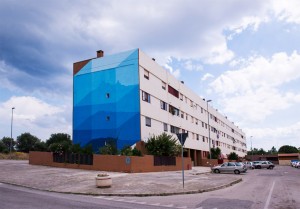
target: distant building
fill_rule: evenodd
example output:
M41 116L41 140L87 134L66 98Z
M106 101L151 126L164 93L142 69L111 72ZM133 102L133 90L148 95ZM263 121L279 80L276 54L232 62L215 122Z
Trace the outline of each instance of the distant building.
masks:
M73 67L74 76L73 127L73 143L80 143L82 147L87 144L92 144L96 150L110 140L115 140L119 149L126 145L133 145L139 142L146 142L150 136L164 133L173 134L185 132L189 134L184 146L188 151L186 155L190 156L194 162L207 158L209 151L208 129L210 129L211 147L219 147L224 155L234 152L243 157L246 153L246 138L244 132L207 103L204 99L199 97L182 82L178 80L139 49L129 51L107 56L101 51L96 52L98 57L75 63Z

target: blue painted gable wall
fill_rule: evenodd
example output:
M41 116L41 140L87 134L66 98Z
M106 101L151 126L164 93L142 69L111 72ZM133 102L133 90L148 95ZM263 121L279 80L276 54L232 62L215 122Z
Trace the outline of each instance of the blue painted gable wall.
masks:
M91 60L74 76L73 123L73 140L74 144L78 143L82 146L92 144L95 152L106 143L112 139L116 141L119 150L126 145L132 145L140 140L140 118L139 95L138 54L138 49Z

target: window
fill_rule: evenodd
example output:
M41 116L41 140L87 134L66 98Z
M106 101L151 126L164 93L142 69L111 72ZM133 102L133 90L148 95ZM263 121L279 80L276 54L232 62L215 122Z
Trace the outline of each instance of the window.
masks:
M194 101L190 100L190 106L193 107L193 102Z
M142 100L147 102L150 103L150 94L146 93L147 92L142 91Z
M188 114L186 114L186 120L188 120Z
M196 134L196 139L199 140L199 134Z
M144 78L148 79L149 81L149 70L148 72L145 68L144 71Z
M198 121L197 118L195 122L196 124L197 125L198 125Z
M167 123L163 123L164 132L165 130L167 132L168 131L168 127Z
M202 122L202 126L204 129L204 122Z
M181 118L184 118L184 112L181 112Z
M167 110L167 103L163 101L160 101L161 109L168 111Z
M162 89L166 90L166 83L162 81Z
M106 116L106 121L109 121L110 120L110 116Z
M106 93L106 98L110 98L110 94L108 93Z
M151 118L147 117L145 117L145 124L146 126L151 127Z
M180 93L180 100L183 101L183 94Z
M194 123L194 118L195 117L191 116L191 122Z
M171 125L171 133L175 133L175 134L179 133L179 128Z
M205 137L203 135L202 138L203 142L205 142Z
M169 85L168 86L168 92L172 95L178 98L179 96L179 92L175 89Z
M176 108L171 105L169 105L169 112L173 115L179 116L179 109Z

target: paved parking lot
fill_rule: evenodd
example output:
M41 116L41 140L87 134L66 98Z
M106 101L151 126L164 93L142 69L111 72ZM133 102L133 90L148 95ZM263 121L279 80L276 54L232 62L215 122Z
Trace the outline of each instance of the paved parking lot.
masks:
M210 173L210 168L206 167L195 167L191 170L185 171L185 183L183 189L182 175L182 171L140 173L122 173L106 172L112 177L113 185L111 188L100 189L95 187L95 177L100 172L75 169L56 168L45 166L29 165L27 161L23 161L1 160L0 163L1 170L0 175L0 182L12 184L41 190L68 193L100 195L117 195L126 196L130 195L135 196L166 195L192 193L198 193L223 188L239 182L241 181L241 175L230 175L225 178L221 175L215 175Z

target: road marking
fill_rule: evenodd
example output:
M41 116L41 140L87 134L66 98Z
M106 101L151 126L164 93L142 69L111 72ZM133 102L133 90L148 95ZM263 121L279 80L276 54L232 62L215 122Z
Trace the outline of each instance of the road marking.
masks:
M264 209L268 209L271 197L274 187L275 183L275 182L274 180L268 196Z
M175 205L171 204L168 204L170 205L162 205L160 206L167 207L173 207Z
M115 201L122 201L123 203L124 199L115 199Z
M137 204L146 204L146 202L134 202Z
M159 206L161 204L159 203L153 203L155 204L151 204L149 205L155 206Z
M197 208L195 209L204 209L201 207Z
M186 209L187 207L188 206L183 206L181 207L177 207L175 208L182 209Z

